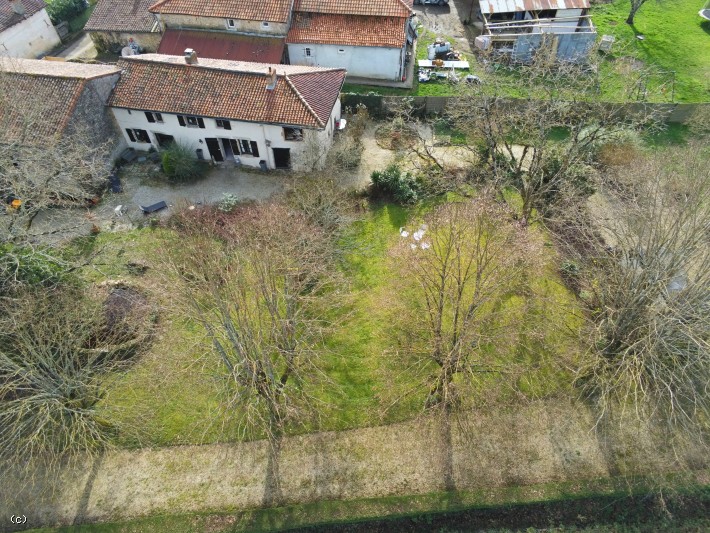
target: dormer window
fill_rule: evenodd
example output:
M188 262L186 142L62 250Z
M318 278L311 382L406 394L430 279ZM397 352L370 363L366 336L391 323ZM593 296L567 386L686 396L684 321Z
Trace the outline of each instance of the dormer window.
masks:
M236 24L235 19L227 19L226 21L227 27L228 29L232 29L232 30L236 29Z

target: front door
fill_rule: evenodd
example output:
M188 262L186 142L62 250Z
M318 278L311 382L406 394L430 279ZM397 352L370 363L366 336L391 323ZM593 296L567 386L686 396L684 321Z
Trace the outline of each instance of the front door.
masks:
M209 153L215 162L221 162L225 160L220 149L220 145L218 139L214 138L206 138L205 141L207 145Z
M290 156L290 149L286 148L273 148L274 159L275 163L275 167L278 169L289 169L291 165Z

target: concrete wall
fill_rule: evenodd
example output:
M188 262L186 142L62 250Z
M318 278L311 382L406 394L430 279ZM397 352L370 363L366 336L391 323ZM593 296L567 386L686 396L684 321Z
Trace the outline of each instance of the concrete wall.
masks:
M135 32L131 33L113 32L90 32L90 36L98 51L104 51L117 50L128 45L131 39L146 52L157 52L163 33L157 32Z
M173 28L181 28L204 29L227 31L231 31L238 33L261 34L267 36L285 36L288 32L290 20L289 23L280 23L268 21L257 21L234 19L235 26L232 28L227 25L227 18L207 17L202 17L185 15L165 14L160 14L158 17L164 29ZM268 26L264 26L263 22L268 22Z
M287 148L291 150L291 165L294 170L306 170L311 167L314 159L321 161L332 143L333 137L334 121L340 119L340 101L334 107L328 122L323 130L303 129L304 137L302 141L285 141L283 127L279 125L261 124L231 120L231 130L219 129L214 118L203 117L205 128L180 126L176 114L162 113L163 123L150 123L143 111L112 108L113 113L127 145L139 150L159 149L155 133L173 136L176 141L187 146L195 154L197 149L202 149L205 158L210 160L210 155L205 139L210 138L256 141L258 148L258 157L247 154L239 155L241 164L258 168L261 160L265 160L269 169L276 168L272 148ZM126 132L126 128L146 130L149 134L151 143L132 142Z
M45 54L61 43L60 39L45 9L43 9L21 22L8 28L0 34L0 55L5 55L32 59Z
M327 44L288 44L289 62L294 65L305 65L346 68L348 76L400 81L401 75L403 50L399 48L371 47L336 45ZM310 48L311 53L310 57L305 55L305 48Z

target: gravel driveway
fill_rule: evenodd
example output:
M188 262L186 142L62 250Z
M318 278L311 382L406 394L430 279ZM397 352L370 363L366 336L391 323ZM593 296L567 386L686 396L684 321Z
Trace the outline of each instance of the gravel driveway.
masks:
M478 0L451 0L447 6L429 5L415 5L414 10L418 19L424 26L428 30L444 37L456 40L454 46L464 52L471 53L473 49L473 39L480 34L480 23L476 24L475 15L479 5ZM474 19L474 25L464 25L463 21L470 17Z

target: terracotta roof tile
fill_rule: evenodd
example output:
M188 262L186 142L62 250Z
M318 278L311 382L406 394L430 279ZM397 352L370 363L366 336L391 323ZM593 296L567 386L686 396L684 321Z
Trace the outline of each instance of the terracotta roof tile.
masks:
M109 101L109 106L152 111L202 116L263 123L289 124L317 128L324 127L336 102L345 77L345 70L289 65L277 65L199 58L197 64L187 65L182 57L153 54L122 58L118 64L124 71ZM277 82L274 90L267 90L269 66L277 70Z
M154 13L189 15L207 17L230 18L246 20L265 21L284 23L288 22L293 0L263 0L256 2L247 2L243 0L211 0L206 2L202 0L161 0L150 7L150 11Z
M295 0L294 10L298 12L323 13L350 15L394 17L408 17L413 13L412 6L413 0L376 0L354 1L332 0Z
M399 17L384 17L303 13L296 13L287 37L287 43L337 44L359 46L393 47L400 48L404 46L406 40L405 25L407 20Z
M89 31L147 32L151 32L154 22L154 17L148 10L155 0L99 0L84 28Z
M199 57L243 61L252 61L277 64L281 62L285 45L284 38L263 37L223 32L203 31L176 29L168 29L164 33L158 49L158 54L181 55L187 47L196 50Z
M34 142L63 131L72 115L76 104L88 80L95 78L118 73L119 69L115 66L83 64L51 61L9 58L0 58L0 91L9 90L8 98L0 98L0 103L11 102L6 108L0 107L0 142ZM32 95L32 99L22 98L23 95Z
M24 16L14 12L9 0L0 0L0 32L19 23L40 11L46 7L44 0L20 0L25 10Z

